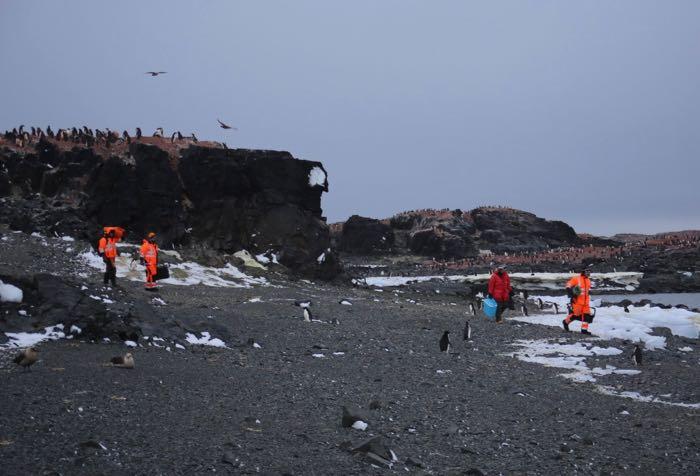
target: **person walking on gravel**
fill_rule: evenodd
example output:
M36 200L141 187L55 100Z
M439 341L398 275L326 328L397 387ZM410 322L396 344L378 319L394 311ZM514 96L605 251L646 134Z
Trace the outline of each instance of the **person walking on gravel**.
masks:
M509 276L505 270L505 265L497 265L488 283L488 293L497 303L497 307L495 319L497 323L503 322L503 313L509 306L512 290Z
M589 325L593 320L590 307L590 291L591 285L589 268L582 268L579 275L573 277L566 283L566 292L571 301L570 310L569 314L562 322L565 331L569 332L569 325L572 320L581 320L581 334L590 334L589 330Z
M104 285L108 285L111 281L112 286L116 286L116 258L118 255L117 243L121 237L121 233L117 234L118 229L115 227L105 227L103 237L99 240L98 247L98 253L102 258L106 267L103 280Z
M144 240L140 250L141 256L146 268L146 281L145 286L146 290L155 290L157 285L154 279L157 273L158 257L158 247L155 241L156 233L150 232L145 240Z

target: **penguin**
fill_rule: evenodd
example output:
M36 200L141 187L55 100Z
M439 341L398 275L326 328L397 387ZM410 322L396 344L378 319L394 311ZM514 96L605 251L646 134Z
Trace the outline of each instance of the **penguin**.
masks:
M537 298L538 307L541 311L543 308L544 304L541 298Z
M171 136L171 143L174 143L175 139L177 133L176 132L172 132L174 133Z
M632 359L636 366L642 365L642 351L639 345L635 345L635 347L634 351L632 355Z
M20 366L29 371L31 366L38 361L38 353L37 349L33 347L30 347L23 350L17 354L13 361L16 364Z
M51 125L48 125L46 131L47 135L51 138L54 138L55 135L50 126Z
M153 134L153 137L163 137L164 132L162 127L158 127Z
M196 137L194 133L191 134L191 139L194 143L198 143L197 137Z
M303 318L305 322L311 322L312 318L312 314L309 308L307 307L303 307L303 312L302 310L303 316Z
M471 326L469 320L465 321L465 325L463 333L463 337L465 341L467 340L471 340L471 336L472 332Z
M559 314L559 308L557 303L553 303L553 307L554 307L555 314Z
M625 313L629 313L630 312L628 307L626 304L624 307L624 311Z
M443 334L439 342L440 351L449 353L450 347L451 345L449 336L449 332L447 329Z
M131 138L128 132L129 131L124 130L122 134L123 138L128 142L126 143L131 143Z
M177 136L178 141L179 140L183 140L183 136L180 131L178 131L176 132Z
M526 301L528 300L529 294L527 290L522 290L520 294L522 298Z
M528 312L527 308L525 304L524 303L521 307L522 314L527 317L528 316Z
M476 309L472 301L468 304L469 308L469 312L474 316L476 315Z
M139 139L142 137L142 133L141 128L137 127L136 128L136 138Z
M222 144L223 148L227 150L229 149L226 143L224 142L222 142Z
M131 353L127 353L123 356L119 356L111 358L111 364L115 367L123 368L128 369L133 369L135 365L133 356Z
M23 135L22 134L24 131L24 126L23 124L19 126L19 135Z

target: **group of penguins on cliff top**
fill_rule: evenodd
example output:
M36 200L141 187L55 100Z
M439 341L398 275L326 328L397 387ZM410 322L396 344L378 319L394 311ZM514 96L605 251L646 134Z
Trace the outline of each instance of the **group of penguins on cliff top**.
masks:
M114 143L131 143L132 137L126 129L120 134L107 128L103 131L99 129L92 130L86 126L60 129L54 132L49 124L45 131L40 127L31 127L26 131L24 124L19 127L4 131L3 138L19 147L24 147L31 144L35 141L40 141L47 138L59 141L69 142L91 146L102 144L109 148ZM170 137L171 144L177 141L189 141L196 144L198 140L194 132L189 136L185 136L179 131L174 131ZM153 132L152 137L164 138L164 129L160 127ZM220 127L226 130L237 130L235 127L228 125L217 119ZM135 131L134 139L139 141L143 136L141 128L137 127ZM229 148L223 142L224 148Z

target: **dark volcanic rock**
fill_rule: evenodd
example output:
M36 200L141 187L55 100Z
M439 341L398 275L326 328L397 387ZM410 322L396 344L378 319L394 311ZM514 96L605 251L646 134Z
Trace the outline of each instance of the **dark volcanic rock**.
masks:
M320 163L294 159L288 152L221 148L191 145L187 148L169 148L164 141L134 142L118 150L105 151L78 145L66 151L64 143L43 139L32 148L17 150L6 147L0 150L0 194L9 206L0 207L0 220L17 230L47 234L55 232L95 241L102 226L112 225L125 227L130 239L137 242L146 232L155 231L162 248L173 245L206 247L229 254L244 248L254 253L275 252L280 263L294 270L316 278L332 278L339 273L340 267L334 252L330 250L330 234L320 206L321 194L329 189L325 171Z
M394 233L391 226L387 225L376 219L362 217L357 215L353 215L344 223L340 243L340 249L348 253L366 255L391 251L394 244Z

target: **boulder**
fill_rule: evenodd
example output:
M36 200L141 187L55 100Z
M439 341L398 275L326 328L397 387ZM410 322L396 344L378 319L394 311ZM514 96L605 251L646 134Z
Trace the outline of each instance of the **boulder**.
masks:
M367 255L389 252L393 247L395 238L393 230L390 226L375 219L353 215L343 224L340 246L341 250L352 254Z

